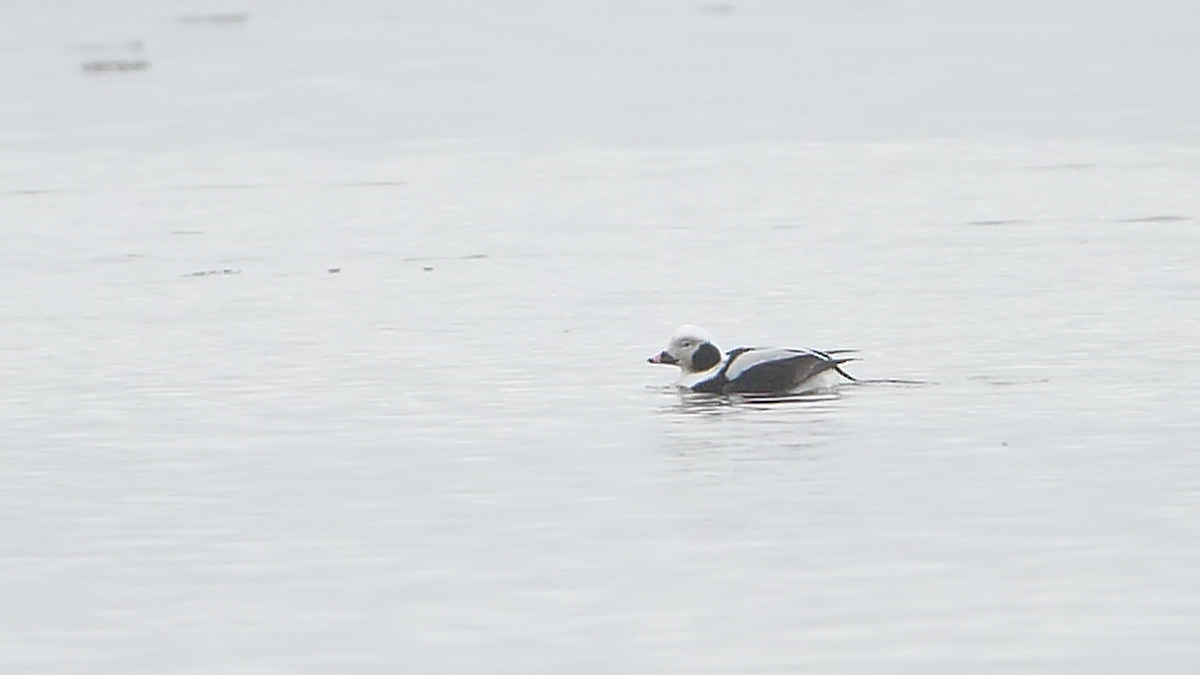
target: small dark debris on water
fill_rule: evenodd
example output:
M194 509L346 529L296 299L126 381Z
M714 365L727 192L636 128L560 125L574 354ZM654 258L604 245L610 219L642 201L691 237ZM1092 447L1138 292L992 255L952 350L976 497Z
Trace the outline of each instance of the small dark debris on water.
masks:
M342 267L332 267L327 269L328 273L332 274L336 274L341 272Z
M178 17L178 22L186 24L221 24L225 25L234 24L244 24L248 19L248 14L244 13L212 13L214 14L194 15L185 15Z
M1191 220L1191 217L1176 215L1164 214L1162 215L1153 215L1149 216L1120 219L1118 222L1129 223L1158 223L1181 222Z
M241 270L229 268L222 268L224 269L204 270L196 271L184 276L191 277L200 277L224 275L236 275L241 273Z
M94 60L83 63L81 67L84 72L95 74L113 72L139 72L148 70L152 64L149 61L141 60L111 59L113 60Z
M430 265L426 265L422 267L424 271L429 272L434 270L434 266Z
M702 4L698 6L699 12L711 14L730 14L734 13L736 9L735 5L727 3L711 3L707 4Z
M1015 219L994 219L992 220L980 220L970 221L966 224L973 226L995 226L1020 224L1026 221Z
M35 195L50 194L62 192L66 192L68 190L58 189L21 189L17 190L12 190L6 193L10 195Z
M480 254L473 254L457 256L433 256L405 257L400 259L401 262L416 262L454 260L478 260L487 259L491 256L487 254L478 253Z

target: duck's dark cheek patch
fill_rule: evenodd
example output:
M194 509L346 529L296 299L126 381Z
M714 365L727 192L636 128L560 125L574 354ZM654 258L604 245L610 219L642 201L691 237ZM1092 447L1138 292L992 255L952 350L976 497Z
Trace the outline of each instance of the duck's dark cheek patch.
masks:
M692 357L692 366L695 371L705 371L717 365L721 360L721 353L715 346L706 342L698 346Z

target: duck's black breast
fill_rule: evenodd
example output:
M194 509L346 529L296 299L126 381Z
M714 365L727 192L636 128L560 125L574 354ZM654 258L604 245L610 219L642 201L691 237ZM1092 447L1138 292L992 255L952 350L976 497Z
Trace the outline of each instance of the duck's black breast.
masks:
M692 391L702 393L725 394L729 381L726 374L730 366L738 356L754 349L749 347L740 347L729 351L726 355L724 364L711 378L695 383L688 388ZM705 369L714 367L722 361L719 351L709 343L705 343L701 348L711 348L711 352L706 351L701 364L707 365ZM693 364L697 364L697 358L700 354L699 348L693 358Z
M688 388L692 391L699 393L720 394L724 393L727 381L722 373L719 373L712 378L695 383Z

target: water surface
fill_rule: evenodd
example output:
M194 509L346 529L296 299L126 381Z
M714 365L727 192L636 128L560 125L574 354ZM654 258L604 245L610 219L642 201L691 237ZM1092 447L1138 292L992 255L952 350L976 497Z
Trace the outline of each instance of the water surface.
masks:
M131 2L112 11L25 6L2 23L14 54L56 56L3 71L16 92L0 109L8 129L0 164L0 372L0 571L0 660L6 672L799 672L1190 672L1200 661L1200 481L1196 335L1200 334L1200 157L1177 115L1196 108L1155 65L1168 56L1196 65L1185 32L1154 4L1122 29L1105 4L1095 32L1073 31L1056 4L1047 38L1010 12L990 34L984 10L938 14L935 3L859 3L807 17L811 41L795 46L769 27L805 18L770 2L718 10L681 3L556 15L488 9L277 12L251 3L244 22L202 20L209 10ZM672 370L644 363L683 322L703 324L722 343L861 349L857 376L919 380L925 384L846 386L835 395L776 405L694 401L674 392ZM792 116L816 90L845 105L905 88L964 92L961 111L918 98L908 113ZM1088 46L1097 66L1072 81L1093 95L1034 98L1058 79L1025 60L1079 65L1056 45ZM965 77L993 62L1027 98L999 103L985 86L936 85L934 72ZM135 38L149 71L88 75L74 61L124 53ZM834 72L771 55L835 54L848 34L874 46ZM1149 48L1123 67L1159 77L1109 80L1120 35ZM792 62L813 87L777 88ZM986 57L1021 39L1032 49L1009 61ZM958 43L977 33L996 36L979 54ZM672 28L663 44L624 29ZM1126 116L1110 102L1142 92ZM586 72L578 89L554 86Z

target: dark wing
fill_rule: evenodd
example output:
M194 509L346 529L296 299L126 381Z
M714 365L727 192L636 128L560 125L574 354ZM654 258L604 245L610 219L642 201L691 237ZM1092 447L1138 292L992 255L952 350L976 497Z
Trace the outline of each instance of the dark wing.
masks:
M725 393L783 393L793 390L806 381L826 371L835 369L841 372L839 365L849 359L833 358L826 354L814 351L785 349L766 349L745 352L730 363L726 371Z

